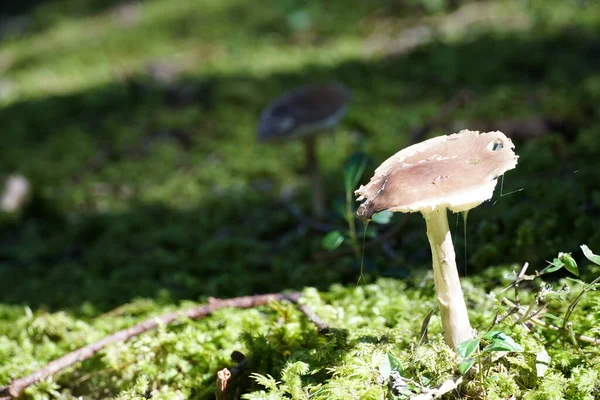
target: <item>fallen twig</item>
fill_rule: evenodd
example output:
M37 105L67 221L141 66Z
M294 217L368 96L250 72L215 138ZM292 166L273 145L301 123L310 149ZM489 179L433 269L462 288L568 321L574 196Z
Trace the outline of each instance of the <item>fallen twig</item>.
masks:
M500 293L503 293L511 288L515 287L515 301L517 305L520 305L519 294L518 292L518 288L521 282L525 280L530 280L534 279L538 275L532 276L525 275L525 274L529 266L528 262L525 262L522 268L516 278L514 282L510 285L502 290Z
M317 327L319 333L324 334L330 333L331 329L328 324L321 319L308 305L297 303L298 309L305 315L307 319Z
M296 303L302 294L298 292L284 294L280 293L240 297L228 299L210 299L207 305L185 310L172 312L151 318L129 328L118 331L94 343L89 344L49 363L42 368L27 376L14 380L7 386L0 388L0 400L7 400L16 398L27 388L77 363L88 359L107 346L114 343L126 341L134 337L159 326L171 323L182 317L193 319L200 319L222 308L250 308L265 304L271 301L287 300Z

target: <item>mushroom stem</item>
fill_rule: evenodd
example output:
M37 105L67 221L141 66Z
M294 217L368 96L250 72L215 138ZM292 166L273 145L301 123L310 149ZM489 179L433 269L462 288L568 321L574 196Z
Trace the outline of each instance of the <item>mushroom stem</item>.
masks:
M326 214L324 190L318 163L316 144L316 137L314 135L304 138L304 144L307 167L309 171L312 191L312 202L313 216L319 220L323 220Z
M427 233L432 253L434 280L446 343L451 347L456 350L458 344L462 342L473 338L473 331L470 325L468 314L460 283L453 244L449 227L446 208L438 208L431 211L422 211L427 227Z

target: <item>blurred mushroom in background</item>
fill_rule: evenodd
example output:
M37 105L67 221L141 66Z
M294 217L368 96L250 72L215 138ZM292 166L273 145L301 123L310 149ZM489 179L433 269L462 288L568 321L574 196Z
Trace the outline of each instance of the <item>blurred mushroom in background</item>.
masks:
M310 174L311 184L313 217L322 220L326 216L325 195L318 161L316 140L319 134L326 131L332 131L337 125L346 112L351 96L351 92L345 85L338 83L308 85L293 89L283 94L271 102L261 113L258 131L258 139L262 142L281 142L293 140L300 140L304 143L307 168Z

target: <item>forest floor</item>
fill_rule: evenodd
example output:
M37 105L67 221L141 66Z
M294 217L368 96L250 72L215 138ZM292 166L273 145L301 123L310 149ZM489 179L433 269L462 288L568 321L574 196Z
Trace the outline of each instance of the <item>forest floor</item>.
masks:
M561 252L570 252L579 264L581 281L590 282L599 275L579 248L583 244L600 253L600 110L600 3L592 1L518 0L479 1L217 0L156 0L141 2L59 0L26 6L3 18L0 25L0 179L16 173L26 177L33 188L28 204L17 213L0 215L0 386L34 371L56 358L151 316L221 298L287 291L303 291L303 301L333 329L323 335L294 304L284 301L246 310L223 309L196 321L183 320L107 348L90 359L26 390L31 399L68 398L215 398L217 370L235 365L229 354L238 350L248 357L238 388L249 398L405 398L460 376L460 360L443 344L439 316L432 314L427 344L421 336L421 325L430 310L436 309L425 226L420 215L395 215L387 224L371 224L363 260L347 242L330 251L321 242L330 230L348 231L345 218L344 163L359 150L370 159L361 182L367 181L381 161L417 139L468 130L502 130L514 141L520 164L503 178L494 198L471 212L465 229L452 217L457 253L473 326L482 334L512 308L501 297L515 301L513 290L501 293L526 261L539 272ZM494 326L522 346L524 351L486 355L447 398L600 399L599 348L528 320L524 326L516 313ZM310 198L300 144L269 145L256 140L259 111L281 92L304 83L341 81L352 90L352 102L338 129L318 143L329 206L326 228L317 230L308 218ZM561 271L520 285L520 303L546 305L541 320L557 326L584 286ZM600 338L600 297L590 288L571 316L574 334ZM549 369L539 376L540 353L550 356ZM409 393L390 388L402 380Z

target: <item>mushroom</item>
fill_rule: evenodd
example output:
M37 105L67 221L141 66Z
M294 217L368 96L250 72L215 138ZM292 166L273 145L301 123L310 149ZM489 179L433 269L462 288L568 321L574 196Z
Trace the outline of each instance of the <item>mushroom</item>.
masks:
M339 82L330 84L308 85L290 90L274 100L261 113L258 131L258 140L264 142L278 142L294 140L302 140L304 144L306 161L311 179L313 216L319 219L323 219L326 212L324 191L318 163L316 143L317 134L326 131L332 131L346 112L350 97L350 90Z
M466 212L492 197L499 176L516 166L518 156L513 152L514 144L500 131L481 133L475 131L463 130L458 133L433 138L403 149L381 164L368 184L362 186L355 192L362 203L357 210L357 216L364 221L369 220L373 214L385 210L397 212L421 212L426 222L427 232L432 254L434 280L446 343L455 350L458 344L473 337L465 302L460 284L453 245L448 223L447 208L454 212Z

